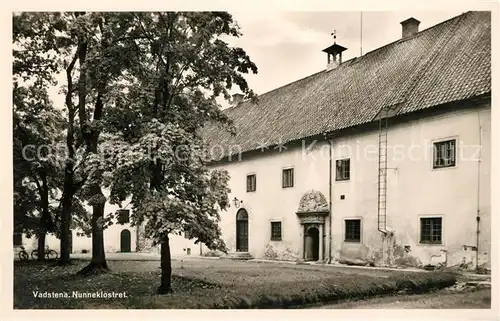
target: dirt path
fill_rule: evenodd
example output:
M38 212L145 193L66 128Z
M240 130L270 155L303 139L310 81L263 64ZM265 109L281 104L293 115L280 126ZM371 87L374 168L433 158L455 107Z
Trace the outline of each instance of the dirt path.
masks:
M489 309L491 305L491 289L478 289L480 290L454 293L445 290L437 291L432 293L416 295L407 295L375 298L362 301L353 301L327 305L311 308L318 309Z

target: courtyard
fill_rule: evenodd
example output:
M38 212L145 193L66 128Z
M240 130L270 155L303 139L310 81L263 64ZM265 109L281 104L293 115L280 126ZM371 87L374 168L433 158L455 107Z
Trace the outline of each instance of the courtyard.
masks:
M113 308L117 309L130 308L143 309L154 308L158 309L171 308L181 309L192 308L299 308L313 304L336 303L379 296L420 293L449 287L456 283L457 275L448 273L435 272L394 271L377 269L314 265L298 265L294 264L193 258L186 259L174 258L172 262L173 273L172 284L174 293L160 296L155 293L160 280L159 260L109 260L111 273L83 278L74 274L89 262L83 259L74 259L70 266L60 267L53 262L39 263L35 261L14 262L14 309L92 309ZM120 293L119 297L82 297L86 293ZM71 296L74 292L81 293L77 298Z

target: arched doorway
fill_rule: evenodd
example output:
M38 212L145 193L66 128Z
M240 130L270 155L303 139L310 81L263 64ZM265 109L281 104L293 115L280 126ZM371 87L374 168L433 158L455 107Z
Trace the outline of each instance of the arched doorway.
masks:
M248 214L245 209L241 209L237 212L236 219L236 251L241 252L248 252Z
M308 261L317 261L319 258L319 231L317 227L311 227L309 228L308 228L305 240L305 259Z
M310 190L304 194L301 198L298 209L296 213L300 221L301 227L301 235L302 241L300 244L300 258L309 261L325 261L325 252L328 254L328 248L331 244L325 243L325 222L330 212L328 203L326 198L321 192L314 190ZM326 251L325 250L325 246L327 246Z
M129 230L125 229L121 231L120 238L120 252L131 252L131 234Z

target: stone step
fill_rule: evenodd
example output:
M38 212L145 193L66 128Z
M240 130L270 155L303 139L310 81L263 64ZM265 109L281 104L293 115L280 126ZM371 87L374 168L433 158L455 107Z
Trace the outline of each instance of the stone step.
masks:
M253 259L252 255L248 252L231 252L224 256L221 256L220 259L239 260L249 260Z

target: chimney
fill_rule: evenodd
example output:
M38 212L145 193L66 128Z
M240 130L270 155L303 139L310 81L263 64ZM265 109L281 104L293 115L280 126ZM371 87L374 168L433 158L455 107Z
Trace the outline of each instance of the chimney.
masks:
M420 22L420 21L412 17L408 19L402 22L401 21L402 29L402 38L404 38L412 36L418 33L418 29Z
M238 94L233 94L232 97L231 103L231 107L235 107L242 103L244 98L244 95L242 94L236 93Z

